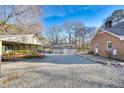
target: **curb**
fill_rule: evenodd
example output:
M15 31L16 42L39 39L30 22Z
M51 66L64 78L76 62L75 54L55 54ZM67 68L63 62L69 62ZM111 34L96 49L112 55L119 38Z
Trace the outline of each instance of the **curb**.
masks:
M124 66L124 65L123 65L120 63L115 63L102 60L96 60L93 58L91 58L87 56L83 56L78 54L78 56L83 57L92 61L96 61L94 62L108 66L117 67L123 68Z

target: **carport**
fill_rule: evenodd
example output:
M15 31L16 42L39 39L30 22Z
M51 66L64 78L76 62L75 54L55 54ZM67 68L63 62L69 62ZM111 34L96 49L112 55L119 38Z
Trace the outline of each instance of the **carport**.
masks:
M3 59L10 58L14 58L14 59L20 56L22 56L26 53L24 52L30 52L28 51L32 52L30 51L34 52L38 50L42 50L43 49L43 45L39 39L34 35L0 35L0 60L1 62L3 57Z
M15 59L23 57L27 55L31 55L28 53L35 52L42 49L42 46L33 44L28 44L17 42L11 42L5 41L1 41L2 43L2 60L1 58L2 62L4 60L10 59L8 60L13 59L14 60Z

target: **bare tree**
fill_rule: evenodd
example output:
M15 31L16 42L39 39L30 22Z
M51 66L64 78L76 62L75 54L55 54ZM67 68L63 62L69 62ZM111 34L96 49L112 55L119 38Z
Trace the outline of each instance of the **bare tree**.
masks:
M50 27L49 32L48 38L50 39L51 43L57 43L55 44L59 43L61 31L62 30L60 26L55 26L57 25Z
M77 44L77 40L80 36L80 30L83 26L84 25L80 22L78 21L74 21L76 22L73 22L73 25L74 31L73 31L74 43Z
M10 34L28 34L32 33L33 34L37 34L41 32L43 28L43 26L42 24L39 20L39 19L41 15L41 10L40 6L0 6L1 7L0 10L1 15L0 16L0 26L2 31L5 32L6 32Z
M78 21L72 22L73 21L69 21L64 23L62 28L59 26L55 26L55 25L51 27L48 33L48 35L47 35L51 42L52 43L58 43L60 41L64 43L64 42L66 43L68 42L66 41L70 41L67 43L72 43L75 44L80 43L81 45L83 40L83 44L82 47L84 44L84 39L85 31L85 27L83 23ZM65 38L69 37L68 38L68 40Z
M110 21L110 20L114 23L119 23L123 18L124 20L124 10L122 9L118 10L115 10L109 17L105 19L105 22Z
M85 27L83 23L78 21L74 23L76 24L74 25L75 27L74 35L75 39L75 44L77 44L78 43L80 47L84 47L85 33Z
M18 15L20 15L26 11L28 10L26 10L16 11L15 6L0 6L0 15L1 13L0 20L0 25L2 30L7 31L7 30L11 25L6 26L11 19Z
M68 35L69 41L69 43L72 43L72 37L74 29L73 26L74 28L73 23L74 22L69 21L67 22L65 22L64 25L63 25Z
M83 46L84 44L84 39L85 31L85 27L83 23L79 21L69 21L64 23L64 27L68 35L69 39L69 43L76 43L74 44L80 43L80 45L83 39Z

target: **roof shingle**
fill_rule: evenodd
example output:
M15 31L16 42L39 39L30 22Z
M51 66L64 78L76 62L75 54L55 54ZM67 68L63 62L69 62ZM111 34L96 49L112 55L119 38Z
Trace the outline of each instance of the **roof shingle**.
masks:
M116 35L120 36L124 36L124 28L117 28L111 27L113 28L104 28L104 30L105 30Z
M105 30L116 35L120 36L124 36L124 22L120 22L122 23L115 24L113 27L109 28L102 28Z

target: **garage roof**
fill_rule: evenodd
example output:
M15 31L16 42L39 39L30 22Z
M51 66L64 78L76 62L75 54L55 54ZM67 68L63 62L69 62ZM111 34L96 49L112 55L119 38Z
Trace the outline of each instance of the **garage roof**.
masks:
M59 44L55 44L54 43L53 48L75 48L77 47L73 44L65 43L61 43Z

